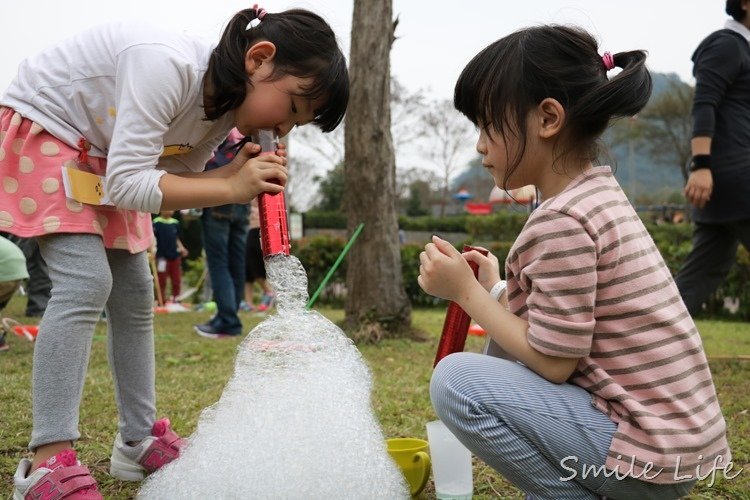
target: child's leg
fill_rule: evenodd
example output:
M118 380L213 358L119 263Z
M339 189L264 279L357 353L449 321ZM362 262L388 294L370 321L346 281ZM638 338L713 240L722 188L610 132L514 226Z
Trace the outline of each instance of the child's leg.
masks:
M648 483L632 478L618 480L613 476L608 479L602 472L594 476L590 471L604 465L616 425L605 415L592 405L590 394L581 388L570 384L552 384L519 363L474 353L458 353L447 357L439 363L433 374L430 390L433 406L441 419L467 448L534 499L596 499L603 495L612 498L669 499L682 497L692 488L692 484L673 485ZM583 465L588 465L589 474L583 478Z
M259 278L258 281L259 285L261 286L262 290L265 295L270 295L274 293L273 290L268 282L265 278Z
M175 298L179 296L181 292L181 276L182 272L181 267L181 257L176 258L167 260L167 270L170 278L171 284L171 297Z
M166 302L168 298L166 294L167 286L167 282L169 275L166 269L163 271L157 271L158 284L162 300Z
M35 450L34 466L52 456L62 447L69 447L71 442L78 439L79 409L94 329L111 289L112 281L101 236L87 234L58 234L39 238L40 249L49 269L50 278L53 284L50 299L40 325L34 351L33 374L33 428L30 449Z
M242 325L237 313L239 301L235 284L230 273L230 266L228 254L229 245L230 223L226 217L214 217L212 208L204 211L202 218L202 232L207 264L213 292L213 296L217 306L217 312L207 324L223 333L232 334L240 334L242 330Z
M247 208L243 205L233 205L233 217L230 223L229 235L227 252L229 272L235 291L234 295L235 301L235 311L239 308L240 303L244 294L245 275L246 267L246 252L248 228L247 215Z
M122 250L107 250L107 255L113 278L112 292L107 303L109 360L114 382L115 394L120 416L119 427L124 442L139 441L150 435L156 414L155 405L154 347L153 340L153 286L146 252L135 254Z

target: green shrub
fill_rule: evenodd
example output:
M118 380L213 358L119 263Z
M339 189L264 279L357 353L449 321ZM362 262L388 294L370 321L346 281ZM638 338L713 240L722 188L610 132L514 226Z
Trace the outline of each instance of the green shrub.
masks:
M310 211L303 214L303 227L307 229L346 229L347 225L347 217L345 213L341 212L330 212Z
M318 235L313 237L292 241L292 254L298 258L306 270L308 279L308 289L310 296L315 292L345 246L346 241L342 238L326 235ZM316 304L323 303L333 305L340 305L344 302L341 294L335 292L345 283L347 261L345 258L328 283L326 287L317 298Z
M398 224L400 229L414 231L457 232L466 232L467 220L471 218L482 218L465 215L441 217L423 216L416 217L398 216ZM346 229L347 225L347 217L345 213L341 212L332 212L310 211L303 214L303 221L305 229Z
M466 232L467 220L472 216L464 215L454 215L452 216L439 217L427 216L413 217L399 216L398 221L399 228L403 230L412 231L445 232Z
M673 276L676 275L692 247L691 241L692 231L692 226L688 224L667 224L663 225L647 224L645 225L660 252Z
M487 216L476 216L468 218L465 231L475 240L488 241L514 241L517 236L520 232L528 218L528 214L511 212L501 212Z
M401 246L402 271L404 287L413 307L434 306L445 303L443 301L427 294L419 287L417 280L419 273L419 255L424 247L420 245L410 244Z
M521 229L526 218L524 214L496 214L492 216L476 217L466 217L469 239L465 242L456 242L456 248L461 249L464 243L470 243L474 240L491 241L483 245L499 258L502 269L515 237ZM703 316L729 317L729 313L724 310L724 298L739 298L739 309L733 318L750 321L750 289L747 285L750 280L750 254L740 246L737 264L733 267L726 281L708 302ZM298 241L293 244L293 251L307 269L310 293L314 292L345 245L344 239L325 235L315 237ZM688 224L671 225L658 225L648 224L647 227L672 275L676 274L691 249L692 226ZM409 244L401 247L402 270L405 290L413 306L444 306L444 301L433 298L422 291L417 282L419 263L419 254L424 248L420 245ZM342 288L346 274L346 258L317 301L326 304L342 305L343 300ZM424 222L429 218L413 218ZM493 238L501 236L506 239Z

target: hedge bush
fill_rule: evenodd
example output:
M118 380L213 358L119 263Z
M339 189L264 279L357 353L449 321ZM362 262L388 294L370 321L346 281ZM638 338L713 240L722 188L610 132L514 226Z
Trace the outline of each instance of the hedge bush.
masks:
M292 254L298 258L306 270L308 279L308 289L310 296L315 292L345 246L346 241L342 238L326 235L318 235L313 237L292 241ZM343 304L344 296L340 293L345 282L347 263L347 259L344 259L326 287L316 299L316 303L323 303L338 306Z
M460 250L465 243L479 242L490 249L503 262L516 236L521 230L529 215L521 213L503 212L487 216L476 216L464 215L439 218L433 217L399 217L400 229L416 231L467 233L466 241L454 242ZM724 299L739 299L739 308L733 318L750 321L750 254L741 246L738 251L737 263L732 269L726 281L707 303L703 316L716 317L729 316L724 309ZM292 251L300 260L307 270L310 294L315 291L343 248L345 240L338 237L319 235L293 242ZM672 274L676 274L691 249L692 226L688 224L668 224L658 225L648 222L646 226ZM416 282L419 264L418 256L422 249L420 245L403 245L401 249L402 267L405 290L414 307L444 304L440 301L423 293ZM345 295L346 258L318 299L318 303L336 306L342 305ZM308 212L304 217L305 228L346 229L346 215L339 212ZM202 260L186 262L184 280L187 285L194 285L203 270ZM200 225L196 223L184 227L186 233Z
M457 216L437 217L427 216L413 217L399 216L398 221L399 228L404 230L421 231L462 232L466 232L467 220L475 217L464 215ZM303 224L305 229L346 229L347 225L347 215L343 212L327 212L311 211L303 214Z
M347 225L347 215L343 212L326 212L310 211L303 214L303 227L306 229L346 229Z
M492 216L478 217L466 217L466 231L470 238L465 242L456 242L456 248L461 249L464 243L475 241L490 241L486 246L503 264L512 245L513 239L507 236L518 234L526 218L523 214L497 214ZM707 303L703 316L729 316L724 309L724 298L739 298L739 308L733 318L750 321L750 289L747 285L750 280L750 254L741 246L738 252L738 262L732 269L726 281ZM310 294L314 292L345 245L345 239L324 235L319 235L311 238L295 241L292 246L294 255L298 257L307 270ZM688 224L672 225L646 225L670 270L675 275L691 248L692 227ZM423 247L419 245L408 244L401 246L402 271L407 295L414 307L444 305L443 301L434 298L424 293L417 284L419 261L418 257ZM319 303L339 305L343 302L343 286L346 274L346 258L325 290L318 299Z

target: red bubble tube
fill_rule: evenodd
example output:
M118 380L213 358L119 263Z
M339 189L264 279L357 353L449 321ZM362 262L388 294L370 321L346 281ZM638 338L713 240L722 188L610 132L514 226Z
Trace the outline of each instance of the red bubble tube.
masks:
M258 203L260 218L261 242L264 258L272 255L281 254L290 255L290 244L284 192L272 193L266 193L259 194ZM261 154L272 154L276 152L278 144L278 138L272 130L259 130L257 134L252 137L253 141L261 146Z
M450 302L446 314L439 344L433 367L436 366L441 359L450 354L463 351L471 322L469 315L455 302ZM463 251L464 253L472 250L476 250L486 256L489 251L464 244ZM468 262L476 278L478 275L478 266L472 262Z

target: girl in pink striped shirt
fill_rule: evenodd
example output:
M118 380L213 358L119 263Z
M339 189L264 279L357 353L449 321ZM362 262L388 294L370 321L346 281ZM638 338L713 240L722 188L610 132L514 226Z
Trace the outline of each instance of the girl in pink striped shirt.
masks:
M427 293L456 302L486 331L502 357L463 353L448 356L437 365L431 383L431 397L437 414L468 448L525 492L528 498L678 498L688 493L698 480L715 476L716 471L733 478L725 425L699 335L657 249L608 167L596 165L597 141L613 118L633 116L647 104L652 88L643 50L601 55L592 36L577 28L552 25L522 29L486 47L467 65L456 84L454 105L480 129L477 149L496 185L506 190L534 184L543 201L530 217L504 263L507 285L500 278L498 258L473 252L462 255L447 242L435 237L420 256L419 284ZM467 260L479 265L479 281L475 280ZM622 68L617 75L608 72L615 67Z

